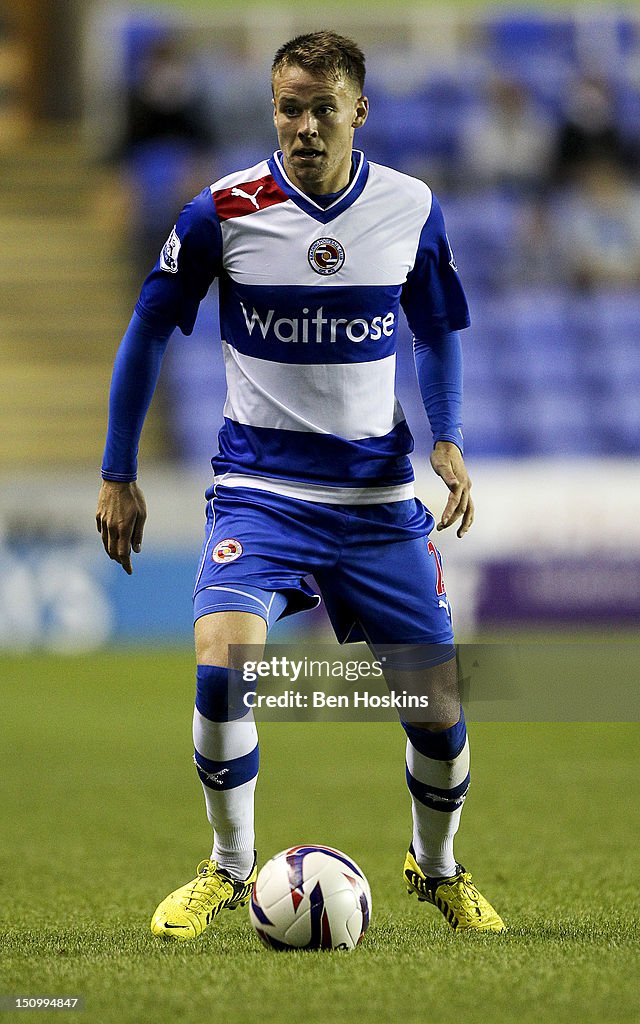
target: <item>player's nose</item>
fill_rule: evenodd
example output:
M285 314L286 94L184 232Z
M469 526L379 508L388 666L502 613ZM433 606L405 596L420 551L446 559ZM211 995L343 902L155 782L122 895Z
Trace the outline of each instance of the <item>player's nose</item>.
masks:
M298 131L299 136L308 138L308 137L317 135L317 122L314 116L309 112L305 112L302 116Z

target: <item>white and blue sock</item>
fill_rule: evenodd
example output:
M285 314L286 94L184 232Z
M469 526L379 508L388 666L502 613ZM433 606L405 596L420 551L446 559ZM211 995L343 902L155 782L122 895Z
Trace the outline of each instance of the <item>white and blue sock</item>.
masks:
M469 749L464 714L461 707L459 722L445 731L431 731L402 722L407 736L406 759L406 777L412 803L413 831L413 846L416 862L429 877L449 877L456 873L456 862L453 850L454 837L458 829L464 800L469 786Z
M204 792L208 819L214 831L214 840L211 858L234 877L244 879L250 874L254 858L254 795L259 765L259 749L256 725L251 711L242 715L229 699L229 682L233 683L233 670L217 666L197 665L196 701L193 722L194 759Z

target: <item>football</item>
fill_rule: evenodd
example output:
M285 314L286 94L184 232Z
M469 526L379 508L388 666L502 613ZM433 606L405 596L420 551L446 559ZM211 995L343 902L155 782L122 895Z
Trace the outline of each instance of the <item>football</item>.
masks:
M250 900L250 919L257 934L264 944L273 949L353 950L361 941L370 923L372 905L370 887L365 876L353 859L337 849L320 845L302 845L284 850L270 859L259 872Z

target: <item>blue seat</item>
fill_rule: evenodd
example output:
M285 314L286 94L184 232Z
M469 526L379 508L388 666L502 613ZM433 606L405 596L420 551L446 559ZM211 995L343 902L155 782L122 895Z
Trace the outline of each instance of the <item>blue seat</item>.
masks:
M372 114L358 136L359 143L366 149L371 159L378 160L397 166L411 160L440 154L441 145L441 132L425 99L419 93L412 92L404 94L381 93L371 107Z
M479 195L461 198L447 198L444 207L447 229L465 287L469 290L474 289L481 294L494 294L503 288L506 269L511 265L516 233L518 204L510 198L494 190Z
M513 67L521 67L523 63L532 64L552 54L568 62L574 60L576 55L575 39L576 31L575 20L570 17L549 17L542 13L538 14L526 11L494 15L489 21L487 29L487 39L489 55L494 57L498 64Z
M636 457L640 455L640 406L636 391L618 392L612 391L602 395L595 408L604 442L604 451L608 454L619 454Z
M527 454L539 456L558 456L596 454L603 450L600 426L594 414L588 399L577 386L572 390L562 389L533 392L512 400L509 411L511 419L526 440Z
M515 429L508 412L508 405L498 387L481 390L468 389L465 396L464 419L465 452L470 458L483 457L515 457L526 453L525 440L519 430Z
M259 163L271 155L275 145L269 149L259 140L224 147L216 157L215 172L216 180L239 169L249 168Z
M463 359L465 390L465 396L469 389L476 390L493 385L500 379L496 368L500 343L493 334L483 332L475 321L473 327L467 335L463 335Z
M635 291L626 293L614 293L603 291L595 296L591 305L591 312L595 328L599 335L610 338L613 342L616 338L638 339L639 335L638 328L640 321L640 296Z
M470 343L465 350L473 350L473 343L478 326L486 339L485 344L490 372L508 391L517 392L537 389L553 383L572 384L579 376L575 340L572 336L567 297L556 292L538 292L509 294L499 299L478 301L473 304L473 323ZM472 360L471 367L476 368Z
M618 392L622 394L629 392L640 396L640 343L627 340L617 340L614 344L604 335L599 341L591 345L584 355L584 373L588 383L604 392Z

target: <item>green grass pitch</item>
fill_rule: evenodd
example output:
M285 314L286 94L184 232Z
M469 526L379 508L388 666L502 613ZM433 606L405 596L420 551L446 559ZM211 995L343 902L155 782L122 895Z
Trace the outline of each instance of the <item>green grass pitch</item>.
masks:
M302 842L329 842L355 857L368 875L373 893L373 921L363 945L353 953L272 953L259 945L244 910L224 915L199 941L183 946L165 945L151 937L148 920L158 901L189 876L210 845L200 786L191 762L192 655L162 651L67 658L42 656L0 658L2 769L0 953L0 996L82 996L85 1008L77 1019L93 1024L239 1022L455 1024L489 1022L600 1024L636 1021L638 949L637 861L638 811L636 770L639 732L637 725L478 723L472 730L472 783L456 851L509 924L505 936L454 936L435 910L407 897L400 880L411 815L403 777L403 736L394 723L262 724L257 828L261 863L282 847ZM2 1018L53 1019L52 1011L5 1013Z

